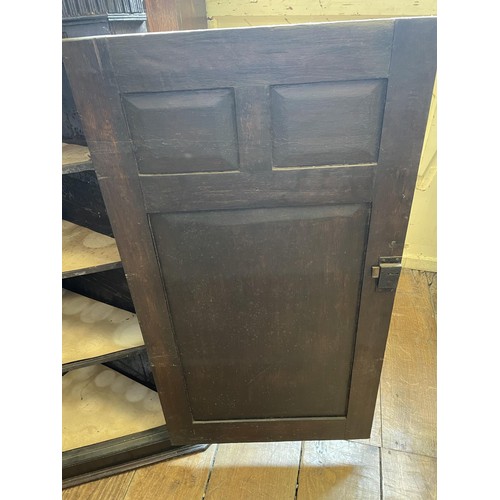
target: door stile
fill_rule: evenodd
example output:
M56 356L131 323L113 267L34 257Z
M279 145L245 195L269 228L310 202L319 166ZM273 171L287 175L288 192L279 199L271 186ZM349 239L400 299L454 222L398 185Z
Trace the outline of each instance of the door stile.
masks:
M105 37L73 44L65 44L64 55L77 107L83 119L84 130L92 155L92 159L122 260L130 291L137 313L163 410L169 431L187 442L191 437L190 426L185 424L192 421L181 364L174 338L165 292L158 268L148 217L145 211L137 164L121 102L120 91L114 75ZM90 94L93 100L85 99Z
M404 248L404 242L414 190L436 69L436 24L433 18L397 19L395 24L394 39L378 164L375 172L372 211L362 288L362 294L347 418L346 439L370 436L372 421L395 294L395 290L377 290L376 283L371 274L372 266L377 265L379 257L392 256L401 256Z

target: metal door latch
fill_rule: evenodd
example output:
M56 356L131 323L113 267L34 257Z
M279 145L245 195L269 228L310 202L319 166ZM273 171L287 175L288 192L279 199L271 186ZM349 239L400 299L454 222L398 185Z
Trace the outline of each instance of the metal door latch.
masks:
M393 290L396 288L401 271L402 265L401 266L402 256L396 257L379 257L379 265L372 266L372 278L378 279L377 285L377 289L388 290Z

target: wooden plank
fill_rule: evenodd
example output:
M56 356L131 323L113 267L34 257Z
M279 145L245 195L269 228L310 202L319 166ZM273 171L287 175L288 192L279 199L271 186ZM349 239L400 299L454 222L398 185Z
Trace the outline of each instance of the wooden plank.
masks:
M161 34L143 37L110 37L108 41L110 53L116 73L117 83L123 93L192 90L194 81L197 89L213 89L247 85L265 85L321 82L381 78L387 78L390 64L394 20L381 21L328 24L281 26L277 28L261 27L225 30L200 30ZM134 55L134 64L130 64L131 50Z
M88 147L74 144L62 143L62 173L65 174L79 172L93 169L90 154Z
M380 499L380 467L379 448L354 442L342 441L306 441L304 447L301 461L297 496L297 500L311 500L335 498L354 500Z
M432 306L433 304L433 309L435 317L437 318L437 273L433 272L426 271L425 273L427 280Z
M70 222L62 220L62 279L70 277L102 271L121 267L121 259L114 239Z
M130 471L121 474L106 478L101 480L88 483L63 490L62 495L62 500L79 500L83 499L90 500L99 500L109 498L115 500L120 500L124 499L127 491L134 475L134 471Z
M63 376L62 405L63 451L70 450L154 428L165 424L165 420L163 415L158 396L155 392L108 368L101 365L94 365L72 371Z
M384 500L431 500L437 498L437 461L435 458L407 453L393 450L381 449L382 479L382 492Z
M138 469L135 473L125 497L128 500L153 500L166 497L170 500L202 499L212 467L213 461L216 451L216 446L211 446L204 452L190 455L185 457L174 459Z
M121 351L127 350L144 345L139 323L135 314L63 289L62 300L62 361L63 365L93 358L100 357Z
M436 323L424 273L417 271L403 270L395 302L381 382L382 424L382 443L384 448L399 450L435 457L436 453Z
M172 446L165 425L155 428L68 451L62 454L62 464L63 488L69 488L87 482L92 481L162 461L194 453L205 451L209 445L177 446Z
M368 202L372 201L372 187L375 170L373 166L351 166L345 167L281 168L277 170L255 174L244 172L209 173L202 175L141 175L140 180L144 195L144 202L147 212L152 213L171 211L189 211L200 210L263 207L286 207L298 205L320 205L334 202L340 204Z
M230 498L241 500L274 499L293 500L295 496L296 485L300 459L301 442L283 442L280 443L224 444L219 445L212 472L205 497L206 500L226 500Z

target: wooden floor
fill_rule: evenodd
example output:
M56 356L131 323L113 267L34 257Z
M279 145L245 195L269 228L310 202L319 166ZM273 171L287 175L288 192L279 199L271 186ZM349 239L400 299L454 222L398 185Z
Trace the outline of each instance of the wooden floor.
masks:
M428 500L436 498L436 300L437 274L409 270L403 272L398 289L391 325L371 438L358 441L314 441L298 442L212 445L203 453L164 462L65 490L62 499L128 500L159 499L282 500L367 499Z

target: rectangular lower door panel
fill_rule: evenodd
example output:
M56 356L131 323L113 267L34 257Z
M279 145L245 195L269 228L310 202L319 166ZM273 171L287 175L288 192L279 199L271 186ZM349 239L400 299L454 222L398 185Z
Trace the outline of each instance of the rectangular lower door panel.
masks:
M160 264L194 421L346 416L359 301L360 287L370 210L367 204L342 205L152 214L150 218Z

